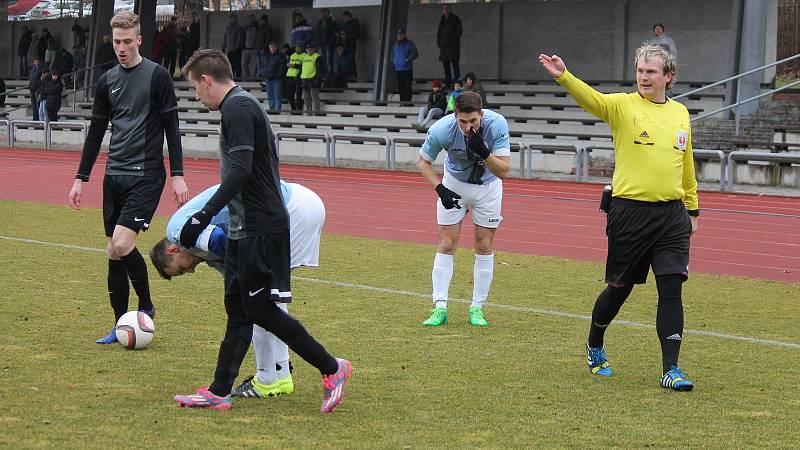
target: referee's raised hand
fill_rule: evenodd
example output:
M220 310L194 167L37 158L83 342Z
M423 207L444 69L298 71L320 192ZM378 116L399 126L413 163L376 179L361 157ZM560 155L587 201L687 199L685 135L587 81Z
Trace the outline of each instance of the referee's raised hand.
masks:
M538 58L540 62L545 69L551 76L555 78L559 78L563 74L566 69L565 63L563 61L559 56L555 55L549 56L544 54L540 54Z
M461 196L446 187L441 183L436 186L435 189L445 209L462 209L458 202L458 199L461 199Z

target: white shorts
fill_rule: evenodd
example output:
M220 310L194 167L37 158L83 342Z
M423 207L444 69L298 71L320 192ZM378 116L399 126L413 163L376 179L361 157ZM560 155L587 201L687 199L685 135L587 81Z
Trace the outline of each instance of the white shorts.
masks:
M290 265L292 269L302 266L318 267L319 263L319 253L321 233L325 220L325 207L320 197L313 191L299 184L288 183L292 191L292 195L286 207L288 212L290 225L290 245L291 261Z
M501 213L502 193L502 180L498 178L487 184L479 185L459 181L445 173L442 182L444 186L460 195L459 205L461 205L461 209L454 208L449 210L444 208L439 198L437 202L437 224L442 225L454 225L459 223L465 218L468 211L472 211L473 224L492 229L498 228L502 219Z

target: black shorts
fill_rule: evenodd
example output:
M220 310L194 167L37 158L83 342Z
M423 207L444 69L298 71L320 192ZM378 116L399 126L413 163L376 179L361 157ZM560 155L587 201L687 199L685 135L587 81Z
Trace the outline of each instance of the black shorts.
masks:
M289 231L267 235L251 237L235 240L229 239L226 249L225 260L225 293L226 309L230 303L236 304L237 299L244 303L252 301L269 301L291 303Z
M691 222L684 204L679 200L667 202L645 202L613 197L607 218L608 253L606 265L606 282L613 286L645 283L651 266L655 276L677 274L682 275L685 281L688 277L688 268L691 230Z
M137 232L147 230L158 206L165 182L166 176L161 176L105 175L103 185L103 214L106 237L111 237L116 226L120 225Z

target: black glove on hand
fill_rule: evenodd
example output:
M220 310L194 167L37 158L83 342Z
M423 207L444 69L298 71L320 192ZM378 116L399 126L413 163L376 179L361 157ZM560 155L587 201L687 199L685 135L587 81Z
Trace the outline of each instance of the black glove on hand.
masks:
M182 228L180 236L180 244L184 247L188 249L195 247L195 245L200 235L210 223L212 216L211 214L204 210L200 210L186 221Z
M489 156L491 154L482 137L480 133L472 127L471 130L471 136L469 142L469 148L476 154L484 160L486 160Z
M458 199L461 199L461 196L447 188L443 184L439 183L435 189L440 198L444 208L449 210L454 208L461 209L461 207L458 202Z

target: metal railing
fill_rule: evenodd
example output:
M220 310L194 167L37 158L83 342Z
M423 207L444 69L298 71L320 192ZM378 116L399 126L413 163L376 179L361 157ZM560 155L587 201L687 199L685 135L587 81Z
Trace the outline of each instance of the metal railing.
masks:
M336 154L336 142L343 140L353 143L376 142L385 146L386 156L386 169L393 169L395 166L395 161L392 160L392 151L390 143L390 138L382 135L368 135L331 133L331 139L329 165L331 166L335 166Z
M331 165L332 158L331 155L331 138L328 133L320 132L299 132L280 131L275 132L276 148L276 152L279 157L280 153L280 144L283 139L290 138L297 140L301 139L312 140L321 140L325 145L325 155L326 164Z
M740 160L745 161L753 160L758 161L774 162L778 164L800 164L800 154L780 153L752 152L753 151L732 151L727 156L727 177L727 190L733 193L733 186L735 179L735 162Z
M9 147L11 147L11 133L10 128L11 130L11 124L9 120L4 119L0 119L0 124L3 124L6 130L6 140L8 144Z
M582 181L583 165L583 147L577 145L567 144L555 144L551 142L547 142L540 140L536 140L532 142L530 140L524 150L527 154L521 158L521 165L524 164L524 168L521 169L521 175L528 178L532 173L532 152L537 151L544 153L567 152L575 154L576 168L576 180Z

